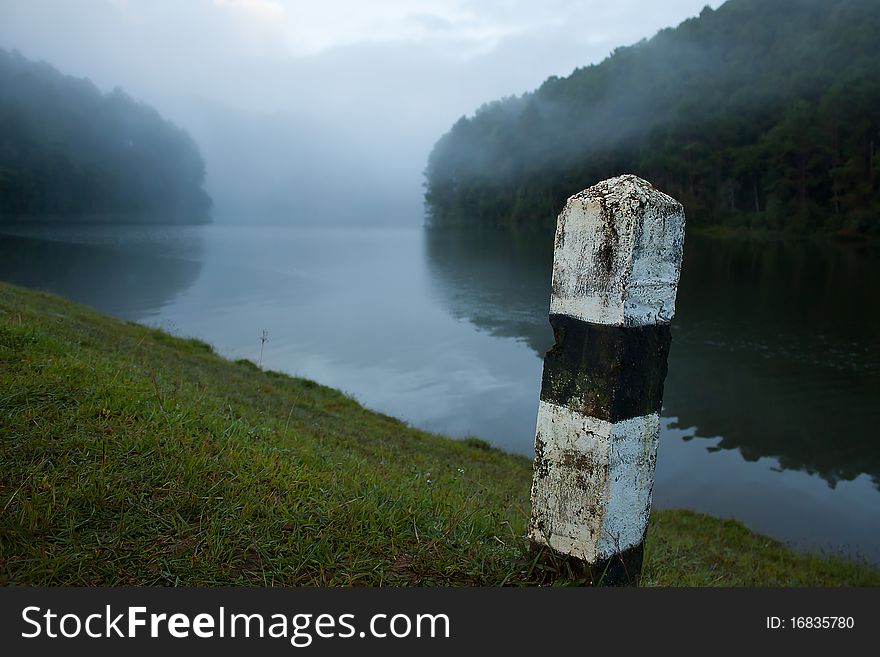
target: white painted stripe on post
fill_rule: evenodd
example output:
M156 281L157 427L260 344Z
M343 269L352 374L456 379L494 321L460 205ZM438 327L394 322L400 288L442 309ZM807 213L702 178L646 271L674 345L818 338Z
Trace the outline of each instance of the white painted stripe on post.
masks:
M611 453L609 457L607 500L597 552L599 559L606 559L643 542L650 514L657 451L659 443L660 417L657 412L647 415L617 422L612 428Z
M540 400L536 436L541 462L532 489L533 518L530 527L530 538L535 542L590 563L605 559L641 543L647 526L650 509L653 475L659 432L659 414L631 418L613 423L581 414L566 407Z
M635 326L670 322L674 314L684 236L684 217L682 205L637 176L628 175L604 181L569 198L557 221L550 314L563 314L592 323L622 326Z

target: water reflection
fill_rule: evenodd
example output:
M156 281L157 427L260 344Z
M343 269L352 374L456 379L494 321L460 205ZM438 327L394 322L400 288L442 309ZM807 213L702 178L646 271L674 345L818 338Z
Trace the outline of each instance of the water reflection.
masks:
M0 235L0 280L31 288L47 290L112 315L133 321L143 320L155 315L162 307L195 283L201 271L202 245L196 229L186 232L178 228L172 237L166 237L161 229L144 229L137 227L111 228L96 226L65 228L60 226L16 227L4 226L4 233Z
M542 355L553 341L547 320L552 236L440 231L317 229L242 224L232 226L176 227L58 227L15 231L4 225L0 231L0 279L54 291L125 319L137 320L208 341L224 356L258 359L262 330L269 330L264 365L340 388L371 408L396 416L417 426L454 436L477 435L504 449L532 454ZM812 549L845 546L880 564L880 462L872 428L880 422L877 309L880 257L876 250L851 245L751 244L688 238L670 361L654 498L657 507L683 507L746 521L753 529Z
M737 450L748 461L774 456L780 468L818 474L832 487L842 480L853 480L864 472L880 488L880 451L875 444L880 417L877 395L880 390L880 313L873 301L880 297L880 254L876 248L856 245L722 241L688 237L664 401L664 415L675 419L666 426L686 439L703 436L708 450ZM547 322L552 238L535 234L469 233L436 230L426 232L426 252L438 298L456 315L493 334L522 338L540 357L553 341Z
M549 307L552 260L552 236L532 233L510 233L494 231L468 231L425 229L425 252L434 291L449 313L456 317L470 321L478 328L500 337L514 337L523 340L541 357L553 343L553 336L547 318Z

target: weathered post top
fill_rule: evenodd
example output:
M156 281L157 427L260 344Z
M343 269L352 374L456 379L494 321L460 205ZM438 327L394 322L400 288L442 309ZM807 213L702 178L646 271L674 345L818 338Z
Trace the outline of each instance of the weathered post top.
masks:
M684 214L682 205L637 176L625 175L603 181L569 198L557 221L550 312L600 324L634 326L669 322L674 314L675 298L680 271L684 234Z
M630 584L639 581L643 542L649 516L668 352L671 340L669 324L673 316L683 248L685 219L682 205L637 176L627 175L607 180L569 198L557 221L550 312L556 343L545 357L537 422L530 536L534 547L558 554L595 583Z

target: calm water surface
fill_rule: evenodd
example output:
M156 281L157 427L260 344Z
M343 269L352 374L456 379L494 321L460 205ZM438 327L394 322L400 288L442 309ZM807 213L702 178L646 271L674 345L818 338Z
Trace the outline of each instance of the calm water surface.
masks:
M268 330L263 366L314 379L348 392L369 407L406 419L414 425L456 436L477 435L505 449L531 455L543 353L553 342L547 319L552 237L406 229L303 229L217 226L201 227L0 227L0 279L52 291L119 317L202 338L229 357L259 359L261 332ZM845 551L880 563L880 311L880 250L858 245L716 241L688 237L666 389L654 501L658 507L684 507L742 520L750 527L804 548Z

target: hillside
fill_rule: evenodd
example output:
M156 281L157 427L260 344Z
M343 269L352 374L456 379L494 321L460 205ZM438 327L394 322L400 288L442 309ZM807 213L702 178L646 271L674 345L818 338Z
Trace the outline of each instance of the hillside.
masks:
M155 109L132 99L119 89L104 95L90 81L66 76L47 64L29 61L19 54L0 51L0 221L68 220L151 221L167 223L195 223L209 220L211 200L202 188L206 169L198 148L186 133L161 117Z
M578 69L566 78L551 77L534 92L486 104L470 117L463 117L435 144L426 169L426 200L433 225L551 226L566 197L599 181L628 171L644 177L685 204L691 227L718 226L814 233L880 234L880 52L875 39L880 30L880 3L868 0L730 0L715 11L707 7L699 16L629 47L621 47L601 63Z
M531 461L495 450L478 439L457 441L411 428L397 420L368 410L341 393L306 380L262 370L248 361L228 362L199 340L176 338L155 329L115 320L54 296L0 283L0 585L528 585L546 581L548 573L537 570L525 543ZM734 522L682 511L655 511L650 519L644 585L879 585L878 570L838 558L799 554Z

